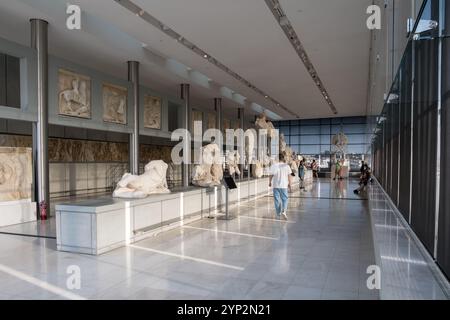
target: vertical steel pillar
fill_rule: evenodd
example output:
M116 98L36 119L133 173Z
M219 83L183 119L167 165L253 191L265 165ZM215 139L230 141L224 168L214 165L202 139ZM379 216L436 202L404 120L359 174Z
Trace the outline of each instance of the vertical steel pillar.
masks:
M240 177L238 177L242 180L244 179L245 159L245 135L243 138L243 141L241 141L242 145L240 148L239 152L241 157L242 164L239 165L240 169ZM245 132L244 124L245 124L244 118L245 116L244 108L239 108L238 111L239 126L242 131Z
M214 104L216 115L216 129L223 133L223 116L222 103L222 99L220 98L214 98Z
M184 130L185 128L190 136L192 131L191 124L191 118L190 95L190 84L181 84L181 98L184 102L184 119L183 117ZM183 187L188 187L190 184L190 163L183 163L182 170L182 181ZM190 156L191 150L191 144L187 142L191 140L185 137L184 141L184 145L183 152L187 152ZM192 157L188 157L189 160Z
M130 136L130 151L130 172L135 175L139 175L139 62L135 61L128 61L128 81L132 82L133 90L133 132Z
M33 126L33 160L35 176L35 200L38 202L39 214L40 219L46 219L49 215L49 174L48 151L48 25L47 21L39 19L31 19L31 47L37 51L37 121Z

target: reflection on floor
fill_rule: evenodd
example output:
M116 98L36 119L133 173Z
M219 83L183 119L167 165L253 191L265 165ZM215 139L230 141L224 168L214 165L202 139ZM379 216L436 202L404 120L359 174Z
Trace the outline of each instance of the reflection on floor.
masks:
M367 267L375 264L368 201L353 195L352 191L356 186L356 181L333 182L328 179L320 179L310 190L293 192L290 202L287 222L276 220L274 216L273 198L267 197L244 203L233 209L238 218L230 221L207 219L159 235L97 257L55 251L56 243L53 239L23 237L0 234L0 299L214 299L379 299L379 292L367 289ZM75 266L81 269L81 288L73 290L67 287L68 271Z
M0 230L0 234L4 234L19 235L35 237L50 238L56 239L56 223L55 218L51 218L45 221L36 221L19 224L9 226L1 227Z
M51 213L52 217L45 221L36 221L24 223L8 226L0 227L0 234L22 235L26 236L48 238L52 238L56 239L56 223L54 215L55 215L55 206L58 204L69 203L75 200L80 201L101 197L109 197L112 195L103 193L89 196L75 197L67 197L55 199L51 200Z

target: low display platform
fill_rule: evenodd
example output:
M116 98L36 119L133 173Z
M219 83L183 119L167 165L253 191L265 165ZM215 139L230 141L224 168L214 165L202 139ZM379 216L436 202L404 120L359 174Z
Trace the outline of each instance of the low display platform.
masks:
M179 226L201 218L203 214L208 214L211 210L215 211L225 204L225 186L214 187L214 192L209 188L194 188L180 189L169 194L152 195L144 199L114 199L110 197L105 197L89 200L56 205L56 215L57 249L61 251L98 255L114 249L143 239L152 235L156 232ZM237 189L229 192L229 204L239 203L257 197L269 194L268 177L237 182Z

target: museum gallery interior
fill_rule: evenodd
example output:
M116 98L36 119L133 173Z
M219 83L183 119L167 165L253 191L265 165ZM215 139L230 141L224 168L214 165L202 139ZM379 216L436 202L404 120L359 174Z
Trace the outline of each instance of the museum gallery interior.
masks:
M210 0L73 0L0 0L0 300L420 300L447 300L450 296L450 74L450 1L446 0L263 0L230 1Z

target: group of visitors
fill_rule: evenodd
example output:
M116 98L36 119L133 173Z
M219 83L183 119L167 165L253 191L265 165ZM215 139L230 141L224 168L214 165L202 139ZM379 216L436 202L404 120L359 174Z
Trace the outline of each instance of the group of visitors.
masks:
M288 220L287 213L289 194L292 190L292 182L295 175L290 167L286 162L285 155L281 154L279 156L279 162L272 165L270 169L269 187L273 187L274 202L277 219L282 218ZM360 175L359 188L353 191L355 194L359 194L365 189L369 182L372 182L371 171L368 165L363 160L360 170ZM300 181L300 188L304 190L304 182L306 167L304 160L300 160L298 164L298 174ZM336 164L336 175L334 179L343 180L342 173L343 160L339 160ZM313 171L314 177L318 177L317 173L318 169L317 163L314 159L310 167Z

